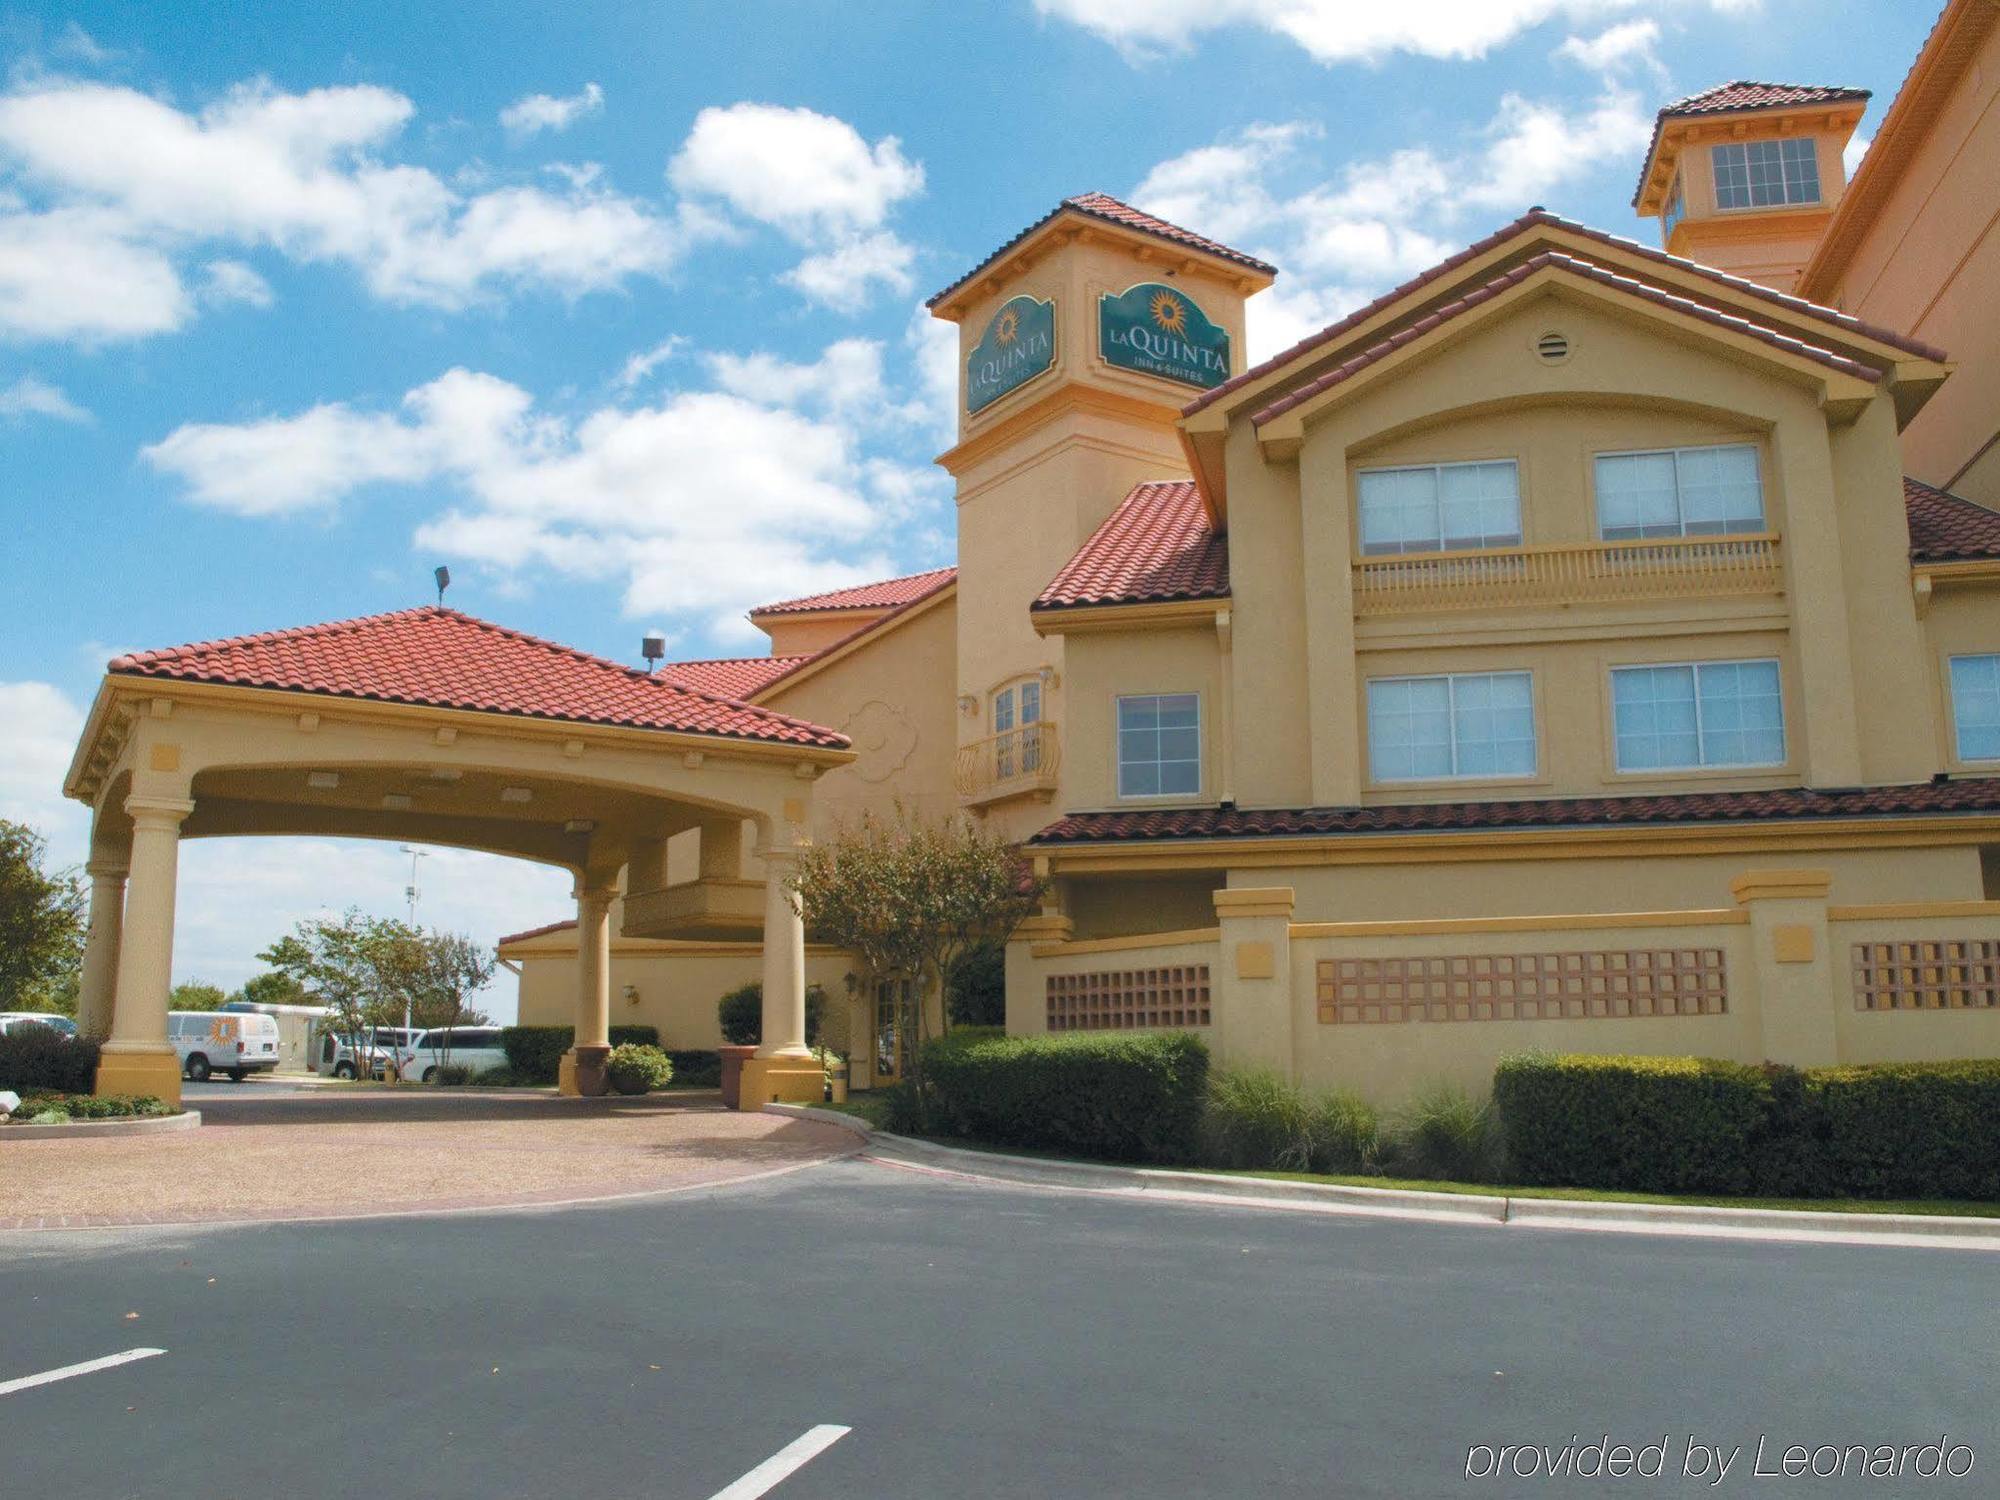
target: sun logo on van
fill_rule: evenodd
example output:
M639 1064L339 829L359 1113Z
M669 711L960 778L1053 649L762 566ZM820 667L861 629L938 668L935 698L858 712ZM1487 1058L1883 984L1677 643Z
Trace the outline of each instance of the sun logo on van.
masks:
M1011 308L1002 312L994 322L994 337L997 344L1004 346L1012 344L1018 337L1020 325L1020 316L1017 310Z
M1152 295L1149 306L1150 315L1157 326L1166 333L1180 335L1185 333L1187 325L1186 307L1180 300L1167 291L1161 290Z

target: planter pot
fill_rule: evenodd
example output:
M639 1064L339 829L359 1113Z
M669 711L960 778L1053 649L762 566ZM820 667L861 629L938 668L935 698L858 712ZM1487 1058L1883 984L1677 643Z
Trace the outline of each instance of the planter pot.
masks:
M621 1083L617 1078L608 1076L612 1090L622 1096L635 1096L642 1095L648 1092L648 1087L644 1080L630 1081Z
M718 1050L721 1061L721 1088L724 1106L733 1110L740 1107L740 1088L743 1063L755 1055L757 1048L753 1045L723 1045Z
M584 1097L600 1097L610 1089L605 1071L611 1048L607 1045L593 1045L579 1045L574 1048L574 1076L578 1094Z
M836 1063L829 1068L828 1102L835 1103L845 1103L848 1097L848 1068L846 1063Z

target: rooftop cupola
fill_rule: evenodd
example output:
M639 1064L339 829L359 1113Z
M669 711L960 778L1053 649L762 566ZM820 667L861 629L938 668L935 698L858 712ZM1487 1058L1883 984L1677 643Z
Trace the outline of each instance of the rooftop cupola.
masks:
M1633 202L1640 216L1658 218L1666 250L1783 291L1791 291L1826 226L1845 186L1844 150L1871 98L1865 89L1731 81L1661 108Z

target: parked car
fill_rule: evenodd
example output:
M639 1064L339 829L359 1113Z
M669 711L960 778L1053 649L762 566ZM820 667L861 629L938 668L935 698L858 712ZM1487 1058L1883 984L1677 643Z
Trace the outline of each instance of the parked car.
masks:
M0 1012L0 1035L32 1026L45 1026L68 1038L74 1038L77 1034L77 1024L69 1017L51 1013L33 1012Z
M250 1013L169 1011L169 1039L179 1057L184 1078L200 1083L219 1071L239 1083L251 1073L275 1070L279 1059L278 1026L272 1017Z
M384 1074L388 1065L403 1048L408 1033L399 1028L370 1028L360 1038L327 1030L319 1033L316 1051L311 1062L312 1070L338 1079L351 1080L363 1076L378 1078Z
M403 1075L426 1083L434 1081L441 1066L466 1066L473 1075L507 1064L507 1057L501 1043L499 1026L462 1026L457 1028L433 1028L417 1032L408 1047L401 1054Z

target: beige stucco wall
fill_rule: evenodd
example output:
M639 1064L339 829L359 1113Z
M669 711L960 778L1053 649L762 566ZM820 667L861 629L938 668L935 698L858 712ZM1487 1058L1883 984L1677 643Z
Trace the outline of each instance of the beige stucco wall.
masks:
M1826 127L1826 111L1803 113L1764 110L1713 123L1697 122L1677 158L1686 214L1665 246L1671 251L1786 292L1793 290L1802 269L1845 191L1846 177L1843 152L1850 130ZM1818 204L1771 208L1726 209L1717 204L1712 148L1717 144L1800 135L1809 131L1813 134L1821 196Z
M1925 649L1914 674L1921 677L1930 693L1930 706L1946 756L1944 764L1954 771L1991 775L2000 769L1994 762L1967 762L1958 758L1949 689L1949 658L1955 655L2000 653L2000 590L1991 582L1939 587L1924 620Z
M1222 692L1221 656L1214 627L1194 626L1073 635L1068 642L1069 669L1065 696L1063 809L1070 810L1134 806L1212 805L1220 795L1222 746L1227 730ZM1117 699L1120 695L1194 693L1200 700L1203 766L1201 791L1193 797L1119 798L1117 778Z

